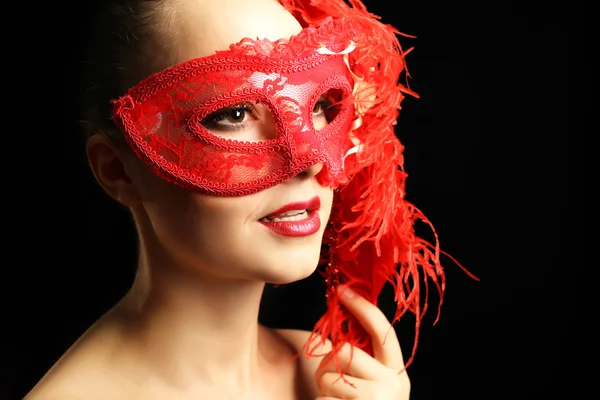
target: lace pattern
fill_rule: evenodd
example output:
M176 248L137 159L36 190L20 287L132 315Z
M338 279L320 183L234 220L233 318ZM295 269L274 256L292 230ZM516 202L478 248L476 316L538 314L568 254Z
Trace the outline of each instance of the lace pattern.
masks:
M343 156L352 145L348 136L355 111L350 100L352 93L352 79L342 54L322 54L316 51L325 47L331 51L340 51L348 46L349 40L328 34L340 21L331 21L317 29L310 26L288 40L269 41L245 39L211 56L188 61L169 68L142 81L114 103L114 117L125 133L128 143L155 172L165 179L191 190L225 196L247 195L278 184L317 163L324 163L325 167L319 177L320 183L335 186L347 181L343 165ZM236 134L218 135L205 127L203 122L210 114L245 101L253 101L264 105L271 114L277 134L275 138L247 141L236 139ZM335 89L342 94L338 112L325 128L316 130L312 122L312 111L322 94Z

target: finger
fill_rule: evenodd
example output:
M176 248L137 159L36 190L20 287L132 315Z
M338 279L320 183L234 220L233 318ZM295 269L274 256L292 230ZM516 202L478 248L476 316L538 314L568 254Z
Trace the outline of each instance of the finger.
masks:
M323 374L317 384L319 388L319 396L330 396L335 398L350 399L359 397L359 387L364 385L365 381L345 374L341 375L337 372L330 372Z
M321 376L327 373L335 373L340 377L340 371L345 374L350 375L357 378L369 380L377 380L383 376L390 373L390 369L385 366L365 352L359 348L346 343L342 347L336 354L336 357L331 353L322 359L320 365L315 374L315 378L317 382L321 379Z
M373 348L373 353L376 360L388 367L399 371L404 369L404 362L402 353L396 333L391 324L381 310L363 297L343 285L338 289L342 303L357 319L371 337Z

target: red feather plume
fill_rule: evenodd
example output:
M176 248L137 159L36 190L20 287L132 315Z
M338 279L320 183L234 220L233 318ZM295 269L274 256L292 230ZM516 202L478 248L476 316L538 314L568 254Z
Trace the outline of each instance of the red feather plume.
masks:
M408 311L416 316L414 345L406 366L410 365L416 352L420 325L427 308L427 299L430 280L439 293L438 318L445 288L445 276L441 265L439 241L432 224L421 211L405 199L405 182L407 175L404 171L403 146L393 130L405 95L419 96L408 87L409 76L404 57L413 49L403 50L396 35L403 35L392 26L379 21L379 17L368 12L360 0L280 0L281 4L296 16L303 26L317 26L329 17L342 19L344 24L355 33L353 41L357 48L349 54L349 67L357 79L353 98L355 109L363 122L352 132L360 142L360 150L346 158L345 168L351 178L349 182L336 190L330 224L324 237L324 260L327 264L324 273L327 285L327 310L317 323L305 350L307 356L319 356L316 350L327 339L331 339L335 363L335 355L346 342L372 353L371 339L354 317L341 306L337 289L339 284L346 285L375 304L384 286L388 281L393 286L397 308L391 324L396 322ZM414 226L418 220L428 224L434 235L434 245L416 236ZM398 82L402 74L406 79L405 84ZM464 269L455 259L449 258Z

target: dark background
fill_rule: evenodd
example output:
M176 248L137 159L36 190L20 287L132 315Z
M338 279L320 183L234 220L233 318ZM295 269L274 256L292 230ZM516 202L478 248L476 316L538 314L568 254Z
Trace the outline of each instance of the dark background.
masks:
M410 369L413 399L517 399L580 398L591 376L578 349L582 298L579 288L584 278L584 141L587 75L584 3L514 2L397 2L365 1L370 11L417 39L402 39L403 47L416 47L408 57L412 88L421 96L404 100L397 133L406 147L407 197L429 216L441 239L441 246L482 280L474 282L450 261L446 261L447 289L440 322L433 327L433 310L423 323L416 359ZM135 238L126 213L100 192L85 165L70 111L77 99L72 87L76 73L76 45L80 6L44 4L47 9L25 10L12 14L21 28L6 37L5 80L10 106L4 109L16 127L16 150L4 150L9 166L5 170L6 232L3 288L3 332L9 336L3 342L0 399L20 399L80 334L126 292L133 276ZM273 326L310 329L324 310L323 286L317 275L302 282L267 291L261 321ZM413 320L408 316L396 326L406 356L413 345ZM382 295L382 310L391 312L388 289Z

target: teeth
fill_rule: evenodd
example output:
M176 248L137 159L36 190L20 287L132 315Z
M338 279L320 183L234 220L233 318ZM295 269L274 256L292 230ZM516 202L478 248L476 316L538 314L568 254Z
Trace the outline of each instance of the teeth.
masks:
M308 215L307 211L306 210L302 212L301 213L289 216L275 217L266 218L262 218L261 221L270 222L282 222L297 221L305 219Z

